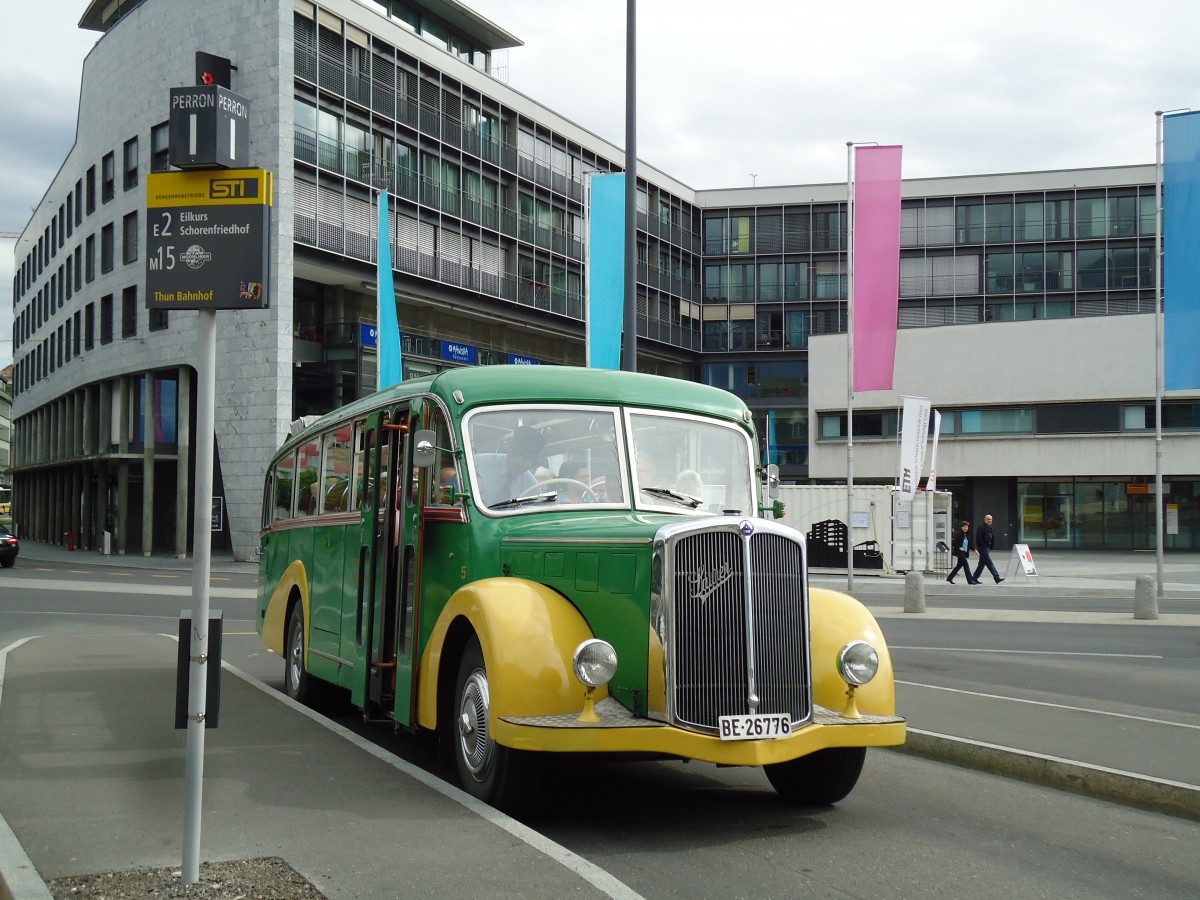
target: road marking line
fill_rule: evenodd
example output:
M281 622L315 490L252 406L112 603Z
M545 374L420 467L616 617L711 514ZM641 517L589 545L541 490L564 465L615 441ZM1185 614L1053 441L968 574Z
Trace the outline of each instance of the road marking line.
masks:
M1196 730L1200 730L1200 725L1158 719L1147 717L1095 709L1006 696L914 682L896 680L895 683L910 686L963 694L988 699L994 699L1039 706L1062 710L1087 713L1104 716Z
M1147 659L1165 659L1162 655L1142 654L1128 654L1075 651L1050 651L980 648L908 646L888 644L890 650L922 650L942 652L990 653L1013 654L1079 656L1111 658Z

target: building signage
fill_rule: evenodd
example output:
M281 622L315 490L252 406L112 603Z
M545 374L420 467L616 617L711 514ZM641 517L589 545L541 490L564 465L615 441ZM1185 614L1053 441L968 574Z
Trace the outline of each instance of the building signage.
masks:
M537 359L527 357L514 354L508 354L508 363L511 365L537 365L539 364Z
M450 341L441 341L441 359L464 364L476 364L477 350L474 346Z
M170 89L169 140L169 163L181 169L244 166L249 162L249 105L247 100L217 84L175 88Z
M273 186L272 174L261 168L154 173L149 176L147 194L147 259L146 304L147 308L180 309L244 309L268 307L269 228Z
M363 348L377 348L378 344L378 326L374 324L364 323L360 323L360 343Z

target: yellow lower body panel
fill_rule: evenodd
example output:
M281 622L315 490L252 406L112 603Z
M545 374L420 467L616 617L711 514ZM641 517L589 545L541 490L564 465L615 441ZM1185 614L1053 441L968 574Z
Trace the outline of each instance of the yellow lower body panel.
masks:
M615 700L608 698L595 706L601 721L593 723L581 722L575 716L505 717L492 723L492 735L498 743L515 749L552 752L649 753L706 761L721 765L758 766L784 762L827 748L848 747L895 746L905 742L906 722L902 717L864 714L859 718L844 718L836 712L817 706L812 722L796 729L789 736L765 740L723 740L716 736L686 730L653 720L635 718Z

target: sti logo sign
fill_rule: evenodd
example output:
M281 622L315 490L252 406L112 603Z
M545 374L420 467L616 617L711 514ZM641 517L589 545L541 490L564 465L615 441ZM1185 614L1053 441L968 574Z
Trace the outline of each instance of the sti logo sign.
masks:
M210 178L208 199L219 200L232 200L237 199L250 200L259 197L259 178Z

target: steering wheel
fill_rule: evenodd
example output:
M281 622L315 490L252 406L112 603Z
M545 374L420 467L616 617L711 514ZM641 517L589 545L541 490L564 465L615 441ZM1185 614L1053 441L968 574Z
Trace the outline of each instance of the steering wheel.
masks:
M570 486L579 490L580 496L580 502L589 503L596 502L596 496L591 487L584 483L575 479L564 477L554 477L539 482L521 495L522 499L542 493L556 485L565 486Z

